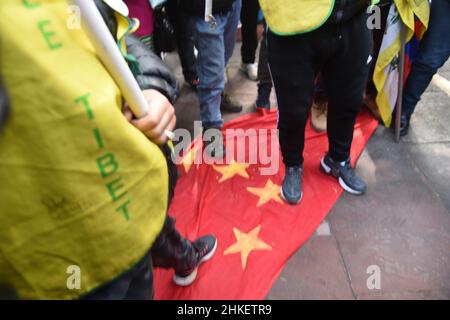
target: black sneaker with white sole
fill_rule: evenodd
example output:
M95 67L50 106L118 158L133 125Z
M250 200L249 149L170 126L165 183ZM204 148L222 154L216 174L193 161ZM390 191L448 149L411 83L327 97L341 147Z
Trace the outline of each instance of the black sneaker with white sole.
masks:
M333 176L338 178L339 183L344 190L352 194L356 195L360 195L365 193L367 188L367 184L359 177L356 174L350 163L350 158L346 161L340 162L335 162L328 154L321 160L320 164L321 170L325 173Z
M196 278L198 269L201 263L208 261L212 258L217 248L217 240L213 235L208 235L199 238L192 244L196 252L196 258L197 262L194 267L189 269L176 271L174 275L173 280L177 285L182 286L188 286L194 282Z
M286 167L286 171L282 186L281 187L281 195L284 200L290 204L297 204L301 201L303 193L302 192L302 166L295 166L293 167Z
M221 98L220 110L223 112L228 113L239 113L243 110L243 106L235 101L236 100L232 99L230 95L225 93L222 93Z

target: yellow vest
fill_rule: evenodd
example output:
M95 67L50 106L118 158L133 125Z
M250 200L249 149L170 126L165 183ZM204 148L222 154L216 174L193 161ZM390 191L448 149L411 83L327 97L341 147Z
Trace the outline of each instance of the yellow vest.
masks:
M143 257L160 231L166 214L168 191L167 163L159 148L125 120L121 112L122 99L120 91L96 56L86 37L77 24L76 8L69 8L65 0L10 0L2 2L0 14L0 77L4 80L11 102L12 113L4 129L0 133L0 284L14 288L20 298L32 299L39 298L52 299L75 298L113 279L129 269Z
M292 35L310 32L315 30L322 26L329 18L334 8L335 0L259 0L266 21L271 31L279 35ZM380 0L372 0L372 4L376 4Z

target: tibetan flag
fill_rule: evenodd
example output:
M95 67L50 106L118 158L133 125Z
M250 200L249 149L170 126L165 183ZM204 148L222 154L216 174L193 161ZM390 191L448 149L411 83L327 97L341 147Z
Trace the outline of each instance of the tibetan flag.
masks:
M425 30L423 23L415 16L414 34L410 41L406 44L405 51L405 63L404 76L403 83L405 83L411 71L412 64L417 57L419 49L420 42Z
M414 51L417 51L418 44L424 33L428 25L429 15L429 3L425 0L417 1L399 0L395 0L390 9L387 19L386 28L379 54L374 71L373 79L378 92L376 100L382 120L386 126L390 126L392 118L392 113L395 108L398 96L399 68L401 44L401 30L403 24L405 28L405 34L407 46L407 59L405 65L405 76L404 81L409 73Z
M218 240L218 247L214 257L206 263L200 266L196 280L190 287L177 287L172 281L173 270L155 269L155 299L263 299L282 270L288 259L314 232L343 192L336 179L322 173L319 168L319 162L328 149L327 133L316 133L307 125L304 155L303 200L299 205L288 205L281 198L280 191L284 170L279 149L276 127L277 115L275 110L261 116L255 113L242 116L226 124L223 130L228 154L234 158L225 164L200 164L195 160L202 149L197 138L179 166L180 176L169 213L177 218L177 229L190 240L206 234L214 234ZM378 125L377 121L366 111L360 114L356 122L351 156L353 166ZM245 145L245 155L239 159L237 145ZM241 135L235 133L240 129Z

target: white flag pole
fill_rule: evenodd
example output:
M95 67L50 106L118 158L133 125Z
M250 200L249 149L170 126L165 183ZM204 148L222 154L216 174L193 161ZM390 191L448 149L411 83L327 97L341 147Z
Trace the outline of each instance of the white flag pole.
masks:
M68 0L80 8L81 20L82 26L94 48L99 58L115 81L136 117L140 118L146 115L148 111L148 107L147 102L136 80L124 58L116 42L110 32L95 4L93 0ZM169 139L173 138L173 133L165 129L165 134Z
M403 22L404 21L400 21L401 25L401 31L400 35L401 39L401 49L399 55L399 71L398 90L397 103L396 107L395 128L395 141L398 143L400 140L400 120L402 112L402 107L404 79L405 59L405 53L406 39L405 26Z

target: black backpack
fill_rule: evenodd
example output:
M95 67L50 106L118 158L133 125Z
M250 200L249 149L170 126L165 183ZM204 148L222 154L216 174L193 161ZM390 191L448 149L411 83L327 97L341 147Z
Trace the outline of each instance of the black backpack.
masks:
M175 32L166 9L165 4L163 4L154 9L154 33L153 35L155 52L159 53L164 52L170 52L175 51L177 47L176 43Z

